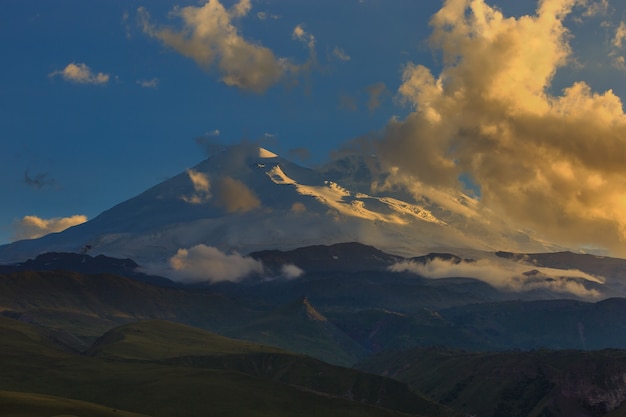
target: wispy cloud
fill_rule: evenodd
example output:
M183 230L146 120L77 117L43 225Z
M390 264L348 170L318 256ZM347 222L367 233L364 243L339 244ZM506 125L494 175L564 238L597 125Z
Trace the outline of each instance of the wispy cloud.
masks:
M373 111L381 106L381 102L385 95L390 94L384 82L379 82L366 87L366 92L368 93L369 97L367 104L368 110Z
M85 63L70 63L62 70L55 71L49 74L50 77L60 76L66 81L81 84L91 84L100 85L108 83L110 79L110 75L102 72L93 72Z
M351 57L347 54L346 54L344 50L338 47L335 47L333 50L333 56L341 61L347 61L351 60Z
M171 278L185 282L205 282L238 281L248 276L253 273L263 273L263 267L262 263L249 257L244 257L237 253L226 254L213 247L200 244L187 249L179 249L175 255L169 259L169 264L172 269Z
M415 110L404 119L390 122L376 147L388 165L397 169L396 180L409 185L419 183L440 188L463 188L458 176L469 175L480 188L482 202L491 209L504 213L517 225L536 229L546 237L570 245L585 244L610 248L617 254L626 255L626 174L623 167L626 153L626 120L620 99L610 90L598 94L584 81L576 82L555 96L551 89L556 71L571 62L570 32L564 25L565 18L572 14L577 0L546 0L539 2L536 15L508 17L482 0L468 1L447 1L431 20L433 32L429 42L442 53L443 68L437 76L423 65L407 63L398 95ZM618 44L624 38L616 35L614 43Z
M25 184L36 189L42 189L42 188L54 186L56 183L55 179L50 176L49 174L45 173L38 173L33 175L32 177L29 173L27 169L24 173L24 180Z
M144 88L153 88L151 89L157 88L160 82L158 78L153 78L151 79L146 79L138 80L137 83L140 86Z
M560 293L571 294L586 298L596 298L601 295L597 290L585 288L584 282L603 284L604 278L593 276L577 270L564 270L549 268L543 268L525 265L510 261L483 259L475 261L461 261L434 259L424 263L406 261L391 266L390 270L398 272L407 271L415 273L427 278L436 279L454 277L461 277L478 279L500 289L517 292L544 289Z
M87 217L83 215L75 215L63 218L60 217L45 219L35 216L29 215L31 216L25 216L21 219L13 223L13 240L32 239L40 237L50 233L62 231L70 227L83 223L87 221Z
M309 64L299 66L292 63L287 59L276 57L272 50L256 42L245 39L239 32L234 22L238 19L247 15L252 8L249 0L241 0L229 9L225 8L218 0L210 0L200 7L191 6L173 9L172 15L179 17L183 22L183 29L158 28L152 22L145 7L138 10L146 34L159 40L179 53L192 59L205 70L217 70L223 82L227 85L258 93L262 93L288 75L307 69ZM303 31L299 25L294 32L294 38L301 39L300 35L306 38L310 46L314 45L314 37Z

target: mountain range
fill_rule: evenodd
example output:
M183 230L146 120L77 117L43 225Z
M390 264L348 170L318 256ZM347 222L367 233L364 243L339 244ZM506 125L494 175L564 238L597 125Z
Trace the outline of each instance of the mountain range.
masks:
M514 227L481 206L478 198L429 189L413 191L390 185L375 156L347 155L317 169L303 168L260 147L245 144L216 151L203 162L80 225L36 239L18 241L0 248L0 410L11 410L11 416L60 415L188 416L212 410L220 415L470 416L506 417L545 416L573 417L620 416L626 411L626 375L626 260L571 251Z
M20 262L46 252L66 252L102 254L119 258L131 258L142 264L158 263L175 255L179 249L188 249L200 244L216 248L223 252L236 251L243 254L266 249L293 249L306 246L354 241L375 246L390 253L412 256L443 248L483 251L543 252L560 248L526 232L511 227L507 221L481 207L478 199L459 193L455 194L425 189L422 194L411 193L405 189L385 185L386 177L375 156L349 155L314 169L301 167L265 149L245 144L226 148L215 153L199 164L102 213L86 223L38 239L21 241L0 247L0 263Z

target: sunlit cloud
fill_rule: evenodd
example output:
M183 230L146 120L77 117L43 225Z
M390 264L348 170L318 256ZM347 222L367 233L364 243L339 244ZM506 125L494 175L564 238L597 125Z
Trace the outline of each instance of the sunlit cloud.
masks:
M301 41L305 43L312 49L315 45L316 40L314 36L304 30L303 25L297 25L294 29L292 35L293 39L296 39Z
M249 257L245 257L237 253L226 254L213 247L200 244L187 249L180 248L175 255L169 259L169 264L173 271L169 274L172 279L185 282L207 282L238 281L254 273L263 273L263 267L262 263Z
M228 176L224 176L219 179L216 185L216 203L230 213L244 213L261 207L261 202L252 190L249 189L243 182Z
M171 14L180 18L183 23L182 29L160 28L151 23L149 14L145 8L139 8L138 12L143 25L143 31L150 36L156 38L179 53L194 60L197 64L206 70L217 70L223 82L227 85L258 93L262 93L288 75L293 74L305 69L306 65L302 66L295 65L285 58L279 58L268 48L256 42L245 39L233 22L247 15L252 8L249 0L241 0L228 9L217 0L210 0L200 7L190 6L174 9ZM305 39L312 46L315 42L314 37L299 27L293 34L295 39Z
M13 240L32 239L40 237L50 233L60 232L68 228L85 222L88 220L86 216L82 215L75 215L63 218L60 217L45 219L35 216L29 215L31 216L25 216L21 219L13 223Z
M94 73L85 63L70 63L62 70L55 71L49 74L50 77L61 76L66 81L81 84L106 84L110 79L110 75L100 72Z
M616 30L615 34L612 41L612 45L617 48L622 48L623 44L626 39L626 24L623 20Z
M462 261L434 259L424 263L409 261L404 261L391 266L390 271L401 272L408 271L427 278L436 279L455 277L473 278L487 283L494 287L508 291L528 291L540 289L544 289L560 293L570 294L586 298L597 298L601 294L595 289L585 288L584 281L596 284L604 284L604 278L593 276L577 270L563 270L551 268L544 268L525 265L510 261L483 259L475 261Z
M540 2L535 15L507 17L481 0L448 0L430 21L433 31L430 41L433 47L441 51L443 68L437 76L423 65L408 63L405 67L398 97L414 109L406 118L391 120L377 144L377 150L389 167L393 167L397 183L421 184L442 189L463 189L458 176L467 175L480 187L481 200L489 209L506 214L515 224L535 229L548 238L570 245L589 245L609 248L616 254L626 255L626 172L623 167L626 153L626 120L620 99L610 90L601 93L595 92L583 81L576 82L556 95L551 89L555 73L571 61L570 33L563 23L579 2L572 0L545 0Z
M190 169L186 171L188 176L192 183L194 188L194 192L190 195L185 195L181 196L181 199L186 202L192 204L201 204L207 202L211 198L210 187L210 182L207 174L193 170L194 169Z

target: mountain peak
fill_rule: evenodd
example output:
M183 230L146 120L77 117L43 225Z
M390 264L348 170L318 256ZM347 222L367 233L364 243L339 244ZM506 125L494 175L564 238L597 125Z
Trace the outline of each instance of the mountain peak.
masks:
M260 147L259 148L259 158L265 158L269 159L270 158L274 158L278 157L278 155L264 148Z

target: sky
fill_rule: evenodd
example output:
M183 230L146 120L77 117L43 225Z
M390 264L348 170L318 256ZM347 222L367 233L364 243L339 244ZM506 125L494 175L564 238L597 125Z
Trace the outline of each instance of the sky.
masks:
M466 191L522 227L532 228L561 243L626 257L626 120L621 103L626 94L626 4L616 0L483 1L479 0L308 0L172 1L100 0L3 0L0 4L0 45L6 58L0 68L0 195L0 244L57 230L91 219L103 211L196 164L206 157L206 144L252 141L307 167L323 163L343 149L377 154L392 173L389 180L417 193L425 187Z

